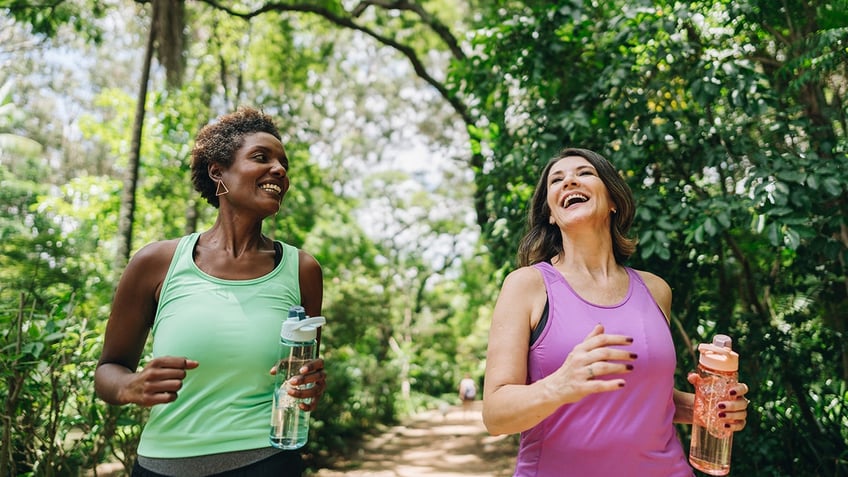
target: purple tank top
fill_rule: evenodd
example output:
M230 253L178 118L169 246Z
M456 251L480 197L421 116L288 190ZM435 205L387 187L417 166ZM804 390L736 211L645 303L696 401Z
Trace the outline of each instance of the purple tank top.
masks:
M538 339L530 347L528 358L528 384L537 381L559 368L575 345L579 344L599 322L603 324L607 333L631 336L635 341L625 349L638 354L634 370L625 376L627 386L617 391L590 395L575 403L564 405L534 427L522 433L515 473L516 477L540 476L545 477L606 477L610 476L671 477L694 476L674 427L673 378L676 366L676 355L667 321L640 276L630 268L626 269L630 279L627 295L620 303L610 306L598 306L585 301L577 295L564 278L549 262L534 265L543 275L549 302L549 317Z

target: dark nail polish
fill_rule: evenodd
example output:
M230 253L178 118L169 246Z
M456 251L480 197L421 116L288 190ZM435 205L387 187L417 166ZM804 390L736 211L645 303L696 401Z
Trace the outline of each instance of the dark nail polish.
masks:
M625 383L621 382L623 383L619 383L618 386L619 388L623 388L625 385Z
M639 356L635 353L631 353L630 356L631 359L637 359L638 357Z
M730 424L724 424L725 429L726 428L730 428L731 427Z
M631 343L635 340L631 337L629 337L625 340L629 343Z
M719 413L718 416L720 418L724 418L726 417L726 413L722 412L723 413Z
M737 395L737 391L736 390L732 390L728 393L732 396L733 396Z
M721 409L726 409L726 405L722 403L718 405L718 408Z
M634 366L630 364L627 364L626 366L627 370L633 370L634 368Z

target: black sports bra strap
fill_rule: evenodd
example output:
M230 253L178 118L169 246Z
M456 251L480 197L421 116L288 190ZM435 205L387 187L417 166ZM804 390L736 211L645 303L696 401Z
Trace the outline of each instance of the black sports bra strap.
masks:
M279 265L282 259L282 252L283 254L282 246L279 242L275 241L273 242L274 246L275 255L274 260L274 264L275 268Z
M546 298L545 306L541 317L536 327L531 331L530 342L530 347L537 341L545 327L546 323L548 319L549 311L549 302Z

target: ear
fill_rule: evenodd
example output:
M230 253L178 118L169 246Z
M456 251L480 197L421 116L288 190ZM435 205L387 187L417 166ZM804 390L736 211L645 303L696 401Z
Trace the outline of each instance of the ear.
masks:
M220 181L222 178L222 173L223 171L220 165L214 163L209 165L207 170L209 177L215 181Z

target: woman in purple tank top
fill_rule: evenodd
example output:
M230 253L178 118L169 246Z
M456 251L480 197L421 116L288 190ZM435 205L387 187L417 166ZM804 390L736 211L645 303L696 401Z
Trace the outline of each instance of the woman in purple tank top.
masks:
M489 337L483 406L483 420L491 435L522 433L515 476L587 477L616 475L669 477L693 476L673 423L692 423L694 394L674 389L676 359L669 326L672 292L668 284L656 275L624 266L637 242L627 236L635 214L633 194L608 160L593 151L572 148L561 151L543 170L529 209L528 231L519 245L519 268L506 277L494 311ZM735 399L719 403L717 412L727 428L736 432L746 427L748 386L740 382L731 392Z

